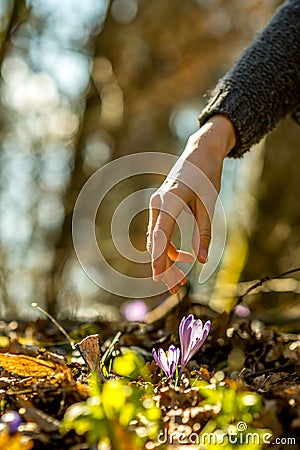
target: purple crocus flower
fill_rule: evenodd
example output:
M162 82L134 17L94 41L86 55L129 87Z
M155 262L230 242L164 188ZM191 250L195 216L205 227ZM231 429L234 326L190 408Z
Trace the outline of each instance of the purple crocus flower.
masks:
M145 319L148 312L148 308L146 304L143 300L132 300L134 301L129 301L124 303L121 307L121 312L124 318L129 322L143 322Z
M234 311L236 315L242 318L248 317L249 316L251 312L248 306L244 304L239 304L235 306Z
M181 345L181 366L185 367L188 362L200 348L203 344L207 337L209 333L211 324L210 321L205 322L204 326L200 319L195 319L191 313L188 317L182 319L179 326L179 334Z
M153 347L152 351L153 357L158 366L163 370L168 378L172 378L178 364L180 353L180 349L174 346L175 345L170 345L170 346L167 352L166 352L161 348L159 348L157 352Z
M3 414L1 418L1 422L5 424L8 428L10 433L13 434L17 432L18 430L18 428L21 424L22 423L22 419L19 414L15 411L7 411L7 412Z

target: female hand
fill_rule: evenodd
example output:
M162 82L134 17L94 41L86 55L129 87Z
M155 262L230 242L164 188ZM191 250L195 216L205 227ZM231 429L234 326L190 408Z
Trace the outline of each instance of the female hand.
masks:
M176 219L184 208L193 214L195 221L192 243L193 252L198 261L204 264L207 260L208 252L211 236L211 220L216 199L220 189L223 160L236 143L235 131L232 123L225 115L214 115L196 132L189 137L183 153L171 170L162 186L153 194L150 200L147 249L151 255L153 277L154 281L163 281L171 293L175 293L186 281L184 273L173 263L175 261L193 263L195 258L192 254L178 250L171 241ZM212 182L214 189L210 187ZM203 203L201 199L206 199Z

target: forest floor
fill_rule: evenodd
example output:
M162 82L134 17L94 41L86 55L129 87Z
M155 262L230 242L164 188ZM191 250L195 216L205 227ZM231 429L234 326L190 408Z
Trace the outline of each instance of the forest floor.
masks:
M231 449L242 448L258 449L271 447L277 449L300 449L300 334L285 333L249 317L240 318L233 314L217 314L207 307L193 304L185 300L151 323L105 322L98 320L87 323L72 321L61 322L65 335L50 321L41 319L31 322L12 321L0 323L0 389L1 399L0 450L59 449L103 449L125 450L167 448ZM171 343L178 345L178 326L182 317L191 313L203 320L211 319L212 328L208 338L184 371L177 372L174 380L168 380L153 360L151 351L154 346L167 349ZM99 356L94 334L99 336ZM74 345L89 336L81 346Z

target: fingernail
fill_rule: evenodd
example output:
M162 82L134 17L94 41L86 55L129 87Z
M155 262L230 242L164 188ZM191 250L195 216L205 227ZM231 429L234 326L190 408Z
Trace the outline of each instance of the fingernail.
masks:
M208 258L208 254L207 250L202 248L201 250L200 248L200 257L202 261L207 262Z

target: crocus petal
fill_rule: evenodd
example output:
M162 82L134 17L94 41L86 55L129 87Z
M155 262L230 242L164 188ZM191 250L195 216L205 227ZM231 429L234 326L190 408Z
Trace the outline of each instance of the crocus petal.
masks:
M210 321L208 321L203 325L202 321L198 318L197 321L191 313L187 318L184 317L181 322L179 328L179 333L181 345L181 364L183 368L188 362L201 347L203 344L209 333L210 327Z
M189 350L188 355L188 359L192 359L190 358L198 351L201 346L201 341L203 333L203 326L202 321L199 319L194 321L191 336Z
M182 363L184 367L190 359L191 358L190 354L194 347L197 342L197 336L200 335L196 332L199 327L199 322L194 319L193 315L191 315L191 319L187 325L186 334L186 344L184 350Z
M169 348L168 353L168 361L169 367L174 361L177 366L179 357L180 353L180 350L173 345L172 344Z
M203 333L206 332L206 337L208 336L211 326L211 322L208 320L204 325L203 329Z
M211 326L211 322L209 320L204 324L203 328L201 342L201 346L202 346L206 339L210 331Z
M164 351L160 348L157 353L155 349L153 347L152 352L152 354L155 361L158 366L166 373L166 370L168 373L168 369L167 365L163 365L161 358L162 351L164 355ZM166 355L165 358L166 360Z
M160 366L163 371L164 371L167 376L169 376L169 366L167 358L165 351L161 348L159 348L158 351L158 358L160 362Z
M190 349L193 349L196 344L197 346L198 341L202 339L203 329L203 325L201 320L199 319L194 321L191 336L191 340Z
M169 347L168 354L169 372L171 378L172 377L177 367L180 354L180 350L173 345L172 345Z
M180 323L179 328L179 334L181 346L181 351L182 359L185 360L187 355L189 351L189 347L191 340L192 326L194 319L193 315L191 313L186 319L184 316Z
M209 320L206 322L205 323L203 327L201 341L201 346L202 346L208 335L211 327L211 324Z
M152 350L152 354L155 361L157 365L161 365L160 364L156 351L156 350L154 347Z
M177 348L172 344L172 346L171 344L168 350L168 361L169 363L174 360L174 357L176 357Z
M179 334L182 335L187 329L192 322L193 324L194 318L192 314L190 314L186 319L184 316L180 323L179 328Z
M198 331L196 334L197 335L196 342L192 343L194 344L190 351L189 356L189 361L201 347L206 339L209 333L210 327L210 321L207 321L204 325L202 330L202 321L201 324L201 333L199 333L199 328Z
M189 361L201 347L202 345L201 339L200 341L198 338L194 346L190 349L187 359Z

